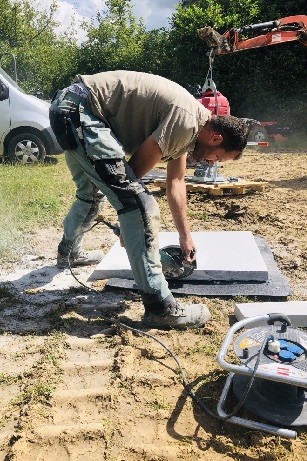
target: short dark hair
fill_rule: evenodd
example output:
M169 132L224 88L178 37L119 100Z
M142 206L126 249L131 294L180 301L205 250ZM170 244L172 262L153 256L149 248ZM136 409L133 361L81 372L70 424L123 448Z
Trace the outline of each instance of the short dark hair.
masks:
M211 119L211 126L213 130L219 132L223 137L223 141L220 147L223 147L227 152L232 151L238 151L241 153L246 146L247 142L248 133L249 131L248 126L244 120L230 115L219 116L213 115Z

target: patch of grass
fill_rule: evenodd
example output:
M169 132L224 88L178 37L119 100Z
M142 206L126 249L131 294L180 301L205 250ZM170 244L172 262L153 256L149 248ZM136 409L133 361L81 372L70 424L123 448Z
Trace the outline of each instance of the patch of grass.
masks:
M161 397L160 399L156 398L151 401L147 402L146 405L155 411L164 410L166 410L172 408L172 405L168 403L165 402L164 398Z
M65 339L65 335L55 332L49 336L40 347L39 351L41 355L39 359L30 369L23 373L21 377L23 385L23 389L16 399L12 400L13 405L21 407L25 405L38 403L43 404L47 403L60 378L61 372L59 361L64 355Z
M2 373L1 371L0 376L0 385L9 385L16 381L17 379L17 377L8 374L6 373Z
M31 403L43 403L49 400L53 389L49 384L39 380L26 388L19 396L15 402L16 406L21 404L24 405Z
M194 355L199 353L204 355L205 356L216 356L218 352L219 348L217 345L210 342L210 344L206 344L200 341L195 343L192 347L188 348L184 351L184 356L186 357Z
M34 165L29 168L25 166L17 165L1 165L0 170L0 191L2 199L2 203L6 210L13 210L15 217L15 221L18 225L22 225L22 230L34 224L44 224L48 223L56 225L60 224L63 213L62 209L66 208L74 194L74 186L71 179L70 174L65 164L64 157L61 156L58 163L53 165Z
M0 257L2 264L7 260L11 260L19 248L23 246L23 242L22 233L17 228L17 219L16 214L14 211L14 207L8 206L4 203L3 198L4 192L1 191L1 181L0 184L0 219L1 223L0 244ZM0 169L1 171L1 164Z
M32 220L32 214L38 222L45 215L49 215L50 211L52 215L59 214L60 210L60 203L58 199L54 197L49 198L42 198L44 199L37 198L30 200L25 205L25 219L28 215Z
M37 165L28 166L3 164L0 165L0 220L1 224L0 247L0 256L2 260L11 258L23 248L25 247L25 243L22 239L23 232L33 229L33 226L50 225L56 226L61 224L62 220L69 208L73 199L75 191L73 182L71 179L70 172L66 166L64 156L59 156L57 164Z
M246 303L251 302L249 298L243 295L235 295L233 299L235 303Z
M202 221L207 221L209 217L208 218L208 214L207 214L202 211L188 211L187 213L188 217L194 219L198 219Z
M0 419L0 429L4 427L6 423L5 419Z
M63 349L66 345L65 338L65 334L54 331L46 340L41 348L41 351L43 355L42 358L41 363L46 362L50 362L50 357L53 357L52 361L53 365L57 367L57 359L62 358L63 356Z

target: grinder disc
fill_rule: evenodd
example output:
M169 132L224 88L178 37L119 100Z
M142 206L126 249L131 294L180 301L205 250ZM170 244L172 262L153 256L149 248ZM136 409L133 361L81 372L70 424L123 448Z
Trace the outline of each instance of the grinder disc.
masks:
M184 256L180 246L170 245L160 249L160 253L162 268L165 277L169 279L180 279L185 278L192 274L192 273L196 267L196 263L195 259L192 263L188 263L184 261Z

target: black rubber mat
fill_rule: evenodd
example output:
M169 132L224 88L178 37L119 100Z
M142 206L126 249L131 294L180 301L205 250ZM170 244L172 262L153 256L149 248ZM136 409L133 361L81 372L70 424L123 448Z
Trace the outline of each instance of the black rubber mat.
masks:
M169 287L174 294L220 297L228 297L241 295L244 296L269 297L276 297L285 298L291 294L291 289L287 280L281 273L277 266L272 252L269 246L263 237L255 236L256 242L268 270L268 280L265 282L226 282L196 281L194 282L182 280L174 281L169 281ZM137 290L137 286L133 280L114 278L110 278L105 288L116 288L130 290Z

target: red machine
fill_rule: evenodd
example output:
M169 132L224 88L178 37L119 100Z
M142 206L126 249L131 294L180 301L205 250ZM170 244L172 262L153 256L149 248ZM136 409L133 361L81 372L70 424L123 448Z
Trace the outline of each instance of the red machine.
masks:
M197 98L200 103L210 110L212 114L221 116L230 114L230 106L227 98L218 91L217 92L216 86L212 78L212 70L214 58L214 54L212 48L209 54L209 67L205 82L202 88L202 92Z
M212 68L215 55L227 54L239 51L284 43L292 41L298 41L307 47L307 16L303 15L298 15L267 22L245 26L237 29L233 28L221 35L210 26L198 29L198 34L207 44L210 48L209 57L209 69L202 92L198 100L215 115L226 115L230 113L230 108L227 98L217 91L214 83L212 79ZM275 140L285 139L289 131L289 127L279 127L277 121L262 122L254 121L254 125L250 132L250 142L260 142L267 141L269 137Z
M230 108L229 103L226 97L224 96L218 91L216 93L211 89L209 88L202 92L198 100L215 115L230 115Z

